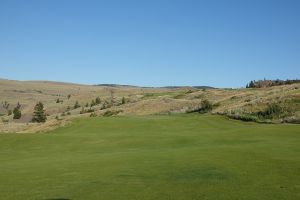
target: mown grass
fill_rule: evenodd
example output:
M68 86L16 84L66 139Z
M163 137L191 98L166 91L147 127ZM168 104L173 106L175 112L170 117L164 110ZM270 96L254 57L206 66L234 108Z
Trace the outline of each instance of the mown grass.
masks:
M0 199L106 199L134 199L139 200L164 199L239 199L243 200L264 199L280 200L285 199L300 199L300 125L281 125L246 123L227 119L219 116L191 114L170 116L126 117L100 117L75 120L73 125L44 134L0 134Z

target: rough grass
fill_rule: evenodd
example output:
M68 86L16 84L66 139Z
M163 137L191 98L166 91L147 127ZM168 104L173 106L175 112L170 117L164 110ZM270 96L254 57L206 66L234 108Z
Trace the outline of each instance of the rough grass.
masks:
M246 114L257 113L263 111L270 102L278 103L292 111L286 116L280 116L279 122L295 122L299 121L300 109L300 84L286 85L267 88L251 89L212 89L202 90L188 87L182 88L150 88L128 87L110 87L72 84L40 81L41 82L14 81L4 80L0 79L0 103L7 101L10 105L8 109L12 110L17 103L21 103L22 118L18 120L14 120L12 115L8 116L8 111L0 104L0 132L13 132L16 130L20 132L27 132L33 125L37 131L40 125L26 124L31 121L34 105L41 100L44 103L48 120L55 119L56 116L61 116L62 121L69 117L80 117L81 108L72 109L77 100L81 106L86 105L99 96L103 102L111 102L111 97L113 93L113 105L105 106L105 109L102 103L92 108L97 115L101 115L108 110L124 110L118 115L148 115L166 113L183 113L198 108L203 100L206 99L218 106L213 108L212 112L224 114L229 113L237 113L242 116ZM121 104L123 96L127 99L126 104ZM52 124L47 123L42 127L51 126L52 130ZM58 98L64 102L56 103ZM67 117L64 113L71 113ZM71 95L70 99L67 95Z
M123 199L154 200L163 199L222 199L226 200L239 199L243 200L264 199L280 200L284 199L291 200L300 199L300 125L276 125L247 123L231 120L218 116L191 114L187 115L135 117L114 117L106 118L102 117L79 119L74 121L73 125L44 134L0 134L0 199L10 200L29 199Z

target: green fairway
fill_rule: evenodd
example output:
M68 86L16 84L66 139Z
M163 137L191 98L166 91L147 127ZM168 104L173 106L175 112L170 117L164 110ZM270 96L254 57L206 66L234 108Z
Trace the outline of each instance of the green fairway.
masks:
M70 127L60 128L52 132L44 134L0 134L0 199L26 200L55 199L135 200L195 200L215 199L234 200L285 200L300 200L300 125L274 125L250 123L229 120L219 116L191 114L168 116L89 118L76 120Z

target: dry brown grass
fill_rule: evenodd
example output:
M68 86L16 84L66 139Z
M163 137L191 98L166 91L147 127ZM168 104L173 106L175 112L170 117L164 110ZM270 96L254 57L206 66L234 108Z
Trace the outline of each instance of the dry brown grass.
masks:
M90 113L80 115L81 108L73 109L76 100L82 105L89 103L98 96L104 101L111 102L111 94L113 93L114 106L103 110L102 104L94 107L95 112L98 116L103 114L106 110L123 110L119 115L144 115L174 113L182 113L195 108L199 107L202 100L207 99L215 104L220 104L212 111L215 113L221 113L233 111L244 112L255 112L265 107L267 103L284 101L288 99L296 100L300 100L300 84L286 85L267 88L253 89L211 89L205 90L190 88L176 88L172 89L160 88L117 87L94 86L44 81L20 81L0 80L0 103L6 101L10 104L9 109L11 109L19 102L21 103L22 119L13 121L12 116L6 116L7 110L0 106L0 114L2 114L0 122L0 132L39 132L51 130L57 127L68 124L72 118L85 116L88 117ZM35 124L29 123L32 116L33 108L38 101L43 102L48 115L48 121L44 124ZM300 108L296 107L294 117L299 116L300 112ZM62 116L62 113L66 113L69 106L71 108L70 115ZM120 105L122 97L126 98L127 104ZM64 101L61 103L56 103L57 98ZM60 121L54 118L59 115ZM68 100L68 95L72 96Z

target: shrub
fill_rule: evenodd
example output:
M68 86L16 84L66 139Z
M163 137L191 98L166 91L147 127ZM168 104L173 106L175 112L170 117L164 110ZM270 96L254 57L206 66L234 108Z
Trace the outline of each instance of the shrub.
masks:
M90 106L91 104L91 107L95 106L96 104L94 100L92 100Z
M199 108L200 107L194 108L192 109L187 111L187 113L195 113L193 112L205 113L209 112L215 107L213 106L217 107L221 104L218 103L214 105L210 102L207 100L203 100L201 103L201 107Z
M185 97L185 95L183 94L179 94L175 96L174 95L174 99L181 99Z
M80 114L84 114L85 112L84 108L83 106L80 112Z
M2 102L2 104L3 108L8 109L10 104L6 101Z
M76 109L80 107L80 105L78 101L76 101L74 105L74 109Z
M3 123L8 123L10 121L8 119L2 118L1 119Z
M213 103L213 108L216 108L220 106L221 104L222 103L218 102L214 104Z
M263 111L261 111L257 113L258 116L263 118L272 119L277 117L277 118L281 117L279 116L284 113L284 108L282 107L277 103L272 103L267 106L267 108Z
M201 107L200 112L205 113L210 112L213 108L213 104L207 100L203 100L201 103Z
M94 112L94 109L90 108L86 110L82 107L82 111L81 109L80 114L89 113Z
M258 120L257 116L253 115L245 114L237 115L239 114L235 114L233 115L227 115L228 117L233 119L240 120L244 121L249 122L249 121L258 122Z
M300 118L293 117L291 118L289 118L282 121L286 123L300 124Z
M97 114L94 112L90 114L90 117L97 117Z
M107 111L103 114L104 117L108 117L119 114L120 112L124 112L122 110L118 110L114 111L109 110Z
M8 116L12 115L12 110L8 110Z

